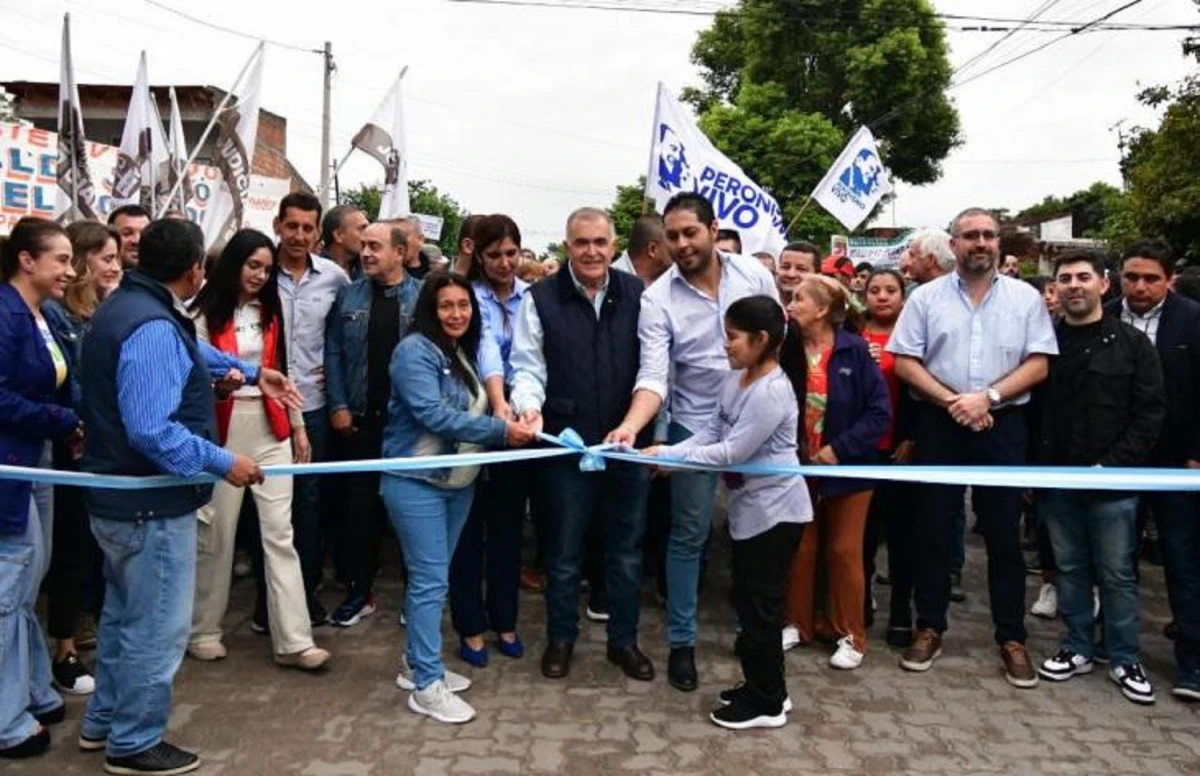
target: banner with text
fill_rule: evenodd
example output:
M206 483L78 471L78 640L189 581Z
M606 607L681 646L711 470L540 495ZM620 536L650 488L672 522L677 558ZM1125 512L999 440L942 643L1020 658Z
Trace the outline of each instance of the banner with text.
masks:
M58 140L56 132L0 121L0 234L7 234L20 217L32 215L47 218L53 218L57 185ZM279 202L290 191L290 180L252 175L244 225L270 234ZM118 157L118 148L88 141L86 145L88 164L96 189L96 209L99 217L104 218L116 207L112 193L113 179ZM192 195L185 209L189 219L203 227L210 203L221 177L218 168L193 163L188 172Z

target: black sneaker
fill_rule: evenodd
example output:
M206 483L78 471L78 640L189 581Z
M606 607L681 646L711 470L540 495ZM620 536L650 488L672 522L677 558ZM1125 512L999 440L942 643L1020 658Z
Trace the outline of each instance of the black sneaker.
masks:
M787 723L787 714L782 710L776 715L766 714L746 703L739 697L734 702L716 709L710 713L710 719L719 726L733 730L742 730L758 728L779 728Z
M960 603L966 601L966 594L962 586L961 572L952 572L951 577L949 598L951 602Z
M723 706L727 706L737 701L742 695L745 689L745 682L740 682L731 688L720 692L718 696L718 703ZM784 713L790 713L793 709L793 705L789 694L783 702L783 709Z
M106 773L133 776L139 776L143 774L153 774L157 776L173 776L190 772L199 768L201 762L199 756L187 752L164 741L150 749L131 756L115 758L111 757L106 758L105 769Z
M343 628L352 627L363 619L373 614L377 608L376 598L372 593L365 591L352 591L342 605L338 607L330 617L330 621L334 626Z
M1041 677L1051 681L1065 681L1079 675L1091 673L1095 667L1092 659L1078 654L1069 649L1062 648L1052 657L1046 659L1038 669L1038 673Z
M61 692L72 695L87 695L93 693L95 689L95 680L79 660L76 654L71 653L63 661L56 661L52 663L52 669L53 683Z
M250 628L252 632L261 635L269 634L269 622L267 609L265 600L261 600L256 602L255 608L250 621Z
M24 759L34 757L42 754L50 747L51 739L49 730L43 727L41 730L15 745L0 749L0 758L7 759Z

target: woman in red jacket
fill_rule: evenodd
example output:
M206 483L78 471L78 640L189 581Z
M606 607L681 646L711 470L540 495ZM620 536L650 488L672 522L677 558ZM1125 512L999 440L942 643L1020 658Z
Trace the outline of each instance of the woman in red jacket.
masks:
M250 364L287 371L282 310L278 292L274 245L265 234L245 228L231 237L215 266L211 277L194 302L198 338ZM313 642L299 560L292 540L292 477L273 476L250 488L258 511L266 572L268 620L276 664L315 671L331 657ZM214 489L213 500L199 512L196 599L187 654L199 660L218 660L226 656L220 624L228 603L236 530L245 490L220 481ZM251 457L262 466L309 461L310 449L300 412L290 412L255 387L243 385L217 401L218 431L223 445L233 452Z

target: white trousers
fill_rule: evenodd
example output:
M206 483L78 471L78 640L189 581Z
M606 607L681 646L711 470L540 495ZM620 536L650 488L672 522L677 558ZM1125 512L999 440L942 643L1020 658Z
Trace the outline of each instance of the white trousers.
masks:
M299 558L294 546L291 516L293 496L292 476L275 476L250 487L258 512L264 555L269 626L275 654L293 654L314 646ZM198 512L198 548L196 593L190 643L221 641L221 623L228 605L237 526L245 491L221 480L215 487L212 501ZM290 441L278 441L271 431L262 400L235 400L225 449L253 459L262 466L289 463L292 459Z

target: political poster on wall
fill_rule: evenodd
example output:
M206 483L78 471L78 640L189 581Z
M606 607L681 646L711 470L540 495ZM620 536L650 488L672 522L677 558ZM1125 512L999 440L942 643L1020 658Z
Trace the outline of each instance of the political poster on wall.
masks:
M18 220L26 215L53 218L57 185L58 139L56 133L20 124L0 122L0 234L7 234ZM247 201L245 225L271 234L279 201L290 191L290 180L253 175ZM105 218L116 206L112 191L114 173L118 158L118 148L88 141L86 145L88 163L97 192L96 208L99 218ZM193 194L185 209L188 219L202 226L220 179L220 171L214 166L192 164L188 172Z

